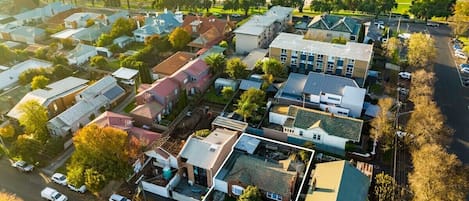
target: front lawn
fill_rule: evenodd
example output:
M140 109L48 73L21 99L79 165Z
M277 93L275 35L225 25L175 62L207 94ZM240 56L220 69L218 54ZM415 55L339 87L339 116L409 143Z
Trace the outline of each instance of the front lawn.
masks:
M203 99L209 102L215 103L223 105L226 105L228 103L229 99L225 98L221 93L219 95L213 87L210 87L205 94L204 93Z

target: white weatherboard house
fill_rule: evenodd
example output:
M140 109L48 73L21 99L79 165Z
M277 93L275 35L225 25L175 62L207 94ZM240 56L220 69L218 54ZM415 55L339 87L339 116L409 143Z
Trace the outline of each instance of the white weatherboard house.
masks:
M111 107L111 105L124 95L125 91L117 84L117 80L111 76L106 76L98 81L75 96L77 103L49 121L47 124L48 129L52 135L63 136L73 133L83 126L87 124L100 114Z
M13 66L7 70L0 73L0 90L10 87L17 83L19 79L18 78L21 73L29 69L43 68L47 68L52 67L52 63L46 61L35 59L30 59L23 62L17 64Z
M360 142L363 123L363 120L343 116L335 115L331 113L290 105L291 106L274 106L269 113L269 122L283 126L283 132L291 137L306 141L312 141L316 146L319 149L341 155L345 155L345 146L347 141L356 142Z
M78 44L72 51L71 50L67 56L68 63L71 65L80 65L87 62L92 57L97 55L97 52L96 47L88 45L82 44Z

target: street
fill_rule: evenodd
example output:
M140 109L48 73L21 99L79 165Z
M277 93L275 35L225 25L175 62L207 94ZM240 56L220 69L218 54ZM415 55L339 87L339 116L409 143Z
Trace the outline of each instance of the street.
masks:
M12 167L10 163L4 156L0 161L0 191L3 191L16 194L17 196L21 198L25 201L42 201L40 194L41 190L47 186L53 188L66 195L70 201L85 201L97 200L88 192L84 194L80 194L72 191L67 188L51 182L48 176L36 169L31 173L23 173Z

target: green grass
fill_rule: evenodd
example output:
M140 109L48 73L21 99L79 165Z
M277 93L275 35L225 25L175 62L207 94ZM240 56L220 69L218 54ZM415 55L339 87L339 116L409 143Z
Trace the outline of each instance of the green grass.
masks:
M133 101L127 105L124 109L124 112L129 113L131 111L136 107L135 100Z
M4 92L0 93L0 104L0 111L1 113L5 113L9 111L12 108L29 92L30 92L30 87L29 85L25 85L23 86L19 86L13 90L7 91L9 92Z
M217 94L213 87L211 87L204 95L204 100L208 100L207 101L220 104L225 105L229 100L223 97L224 96L220 94L220 95Z
M117 58L116 60L110 61L108 63L109 68L113 70L116 70L120 68L120 62Z

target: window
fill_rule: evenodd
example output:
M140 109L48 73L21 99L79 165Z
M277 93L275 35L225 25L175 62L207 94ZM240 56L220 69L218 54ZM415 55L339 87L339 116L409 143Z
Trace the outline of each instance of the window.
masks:
M317 61L316 66L316 70L318 71L322 71L323 63L321 61Z
M302 136L303 136L303 131L301 129L299 135Z
M233 194L238 196L242 194L244 190L244 188L240 186L236 185L232 185L232 192Z
M353 65L347 65L346 71L346 75L347 77L351 77L353 74Z
M266 195L266 197L272 200L280 201L282 200L282 196L281 195L269 192L267 192Z
M316 140L317 138L316 134L313 134L313 139Z
M281 55L286 55L287 54L287 50L285 49L281 49Z
M317 135L317 140L321 140L321 135Z
M317 56L317 60L320 61L322 61L324 56L325 55L318 54Z
M295 67L297 63L297 59L295 58L291 58L291 65L295 65Z
M356 36L352 35L351 34L350 39L351 41L355 41L356 40Z
M326 97L330 100L336 101L340 101L340 99L338 98L330 97Z
M327 67L327 73L332 73L334 67L334 63L328 62Z
M179 94L178 93L178 89L175 89L174 92L175 95Z
M298 52L296 51L292 51L292 59L294 57L295 59L298 55Z
M282 64L285 64L286 63L286 59L288 59L284 56L283 56L279 58L281 59L280 60Z

